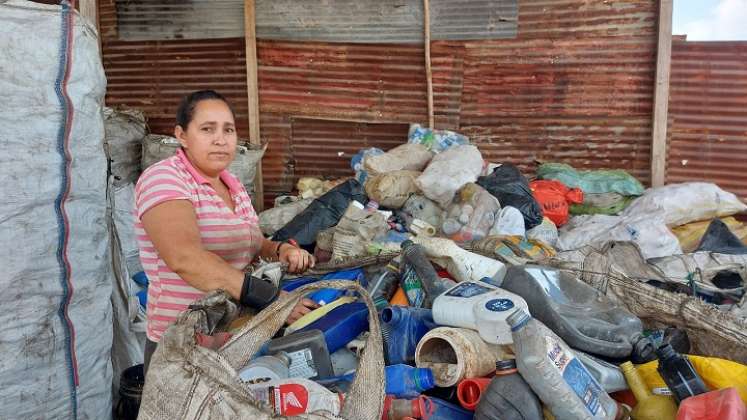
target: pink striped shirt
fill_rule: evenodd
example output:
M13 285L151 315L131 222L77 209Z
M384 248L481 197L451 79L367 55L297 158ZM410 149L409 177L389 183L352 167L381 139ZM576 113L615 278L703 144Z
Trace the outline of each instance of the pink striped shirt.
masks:
M221 257L234 267L242 270L252 261L259 251L262 237L256 213L246 190L236 177L225 170L220 174L220 178L228 187L236 209L231 210L213 188L208 180L198 173L181 148L175 156L161 161L146 169L138 181L135 191L135 227L142 265L149 280L147 307L147 338L157 342L167 328L188 305L205 294L187 283L166 265L143 228L141 217L146 211L161 203L171 200L188 200L194 207L203 247Z

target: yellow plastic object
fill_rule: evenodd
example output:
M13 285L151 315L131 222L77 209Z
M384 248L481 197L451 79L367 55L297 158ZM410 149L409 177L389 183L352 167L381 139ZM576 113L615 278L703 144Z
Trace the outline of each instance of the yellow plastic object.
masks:
M712 390L734 387L736 388L742 400L747 404L747 366L739 363L723 359L708 357L688 355L688 357L695 369L708 387ZM644 381L650 389L657 387L666 387L666 385L661 377L656 370L658 366L658 360L641 365L637 369Z
M711 220L694 222L672 228L672 232L676 235L684 253L689 253L695 251L707 229ZM738 238L744 242L747 238L747 226L737 220L733 217L723 217L721 219L727 226Z
M316 309L308 313L286 328L285 336L292 333L307 326L325 315L334 309L344 304L354 302L358 298L351 296L343 296L332 302Z
M631 390L635 396L637 401L636 405L631 413L632 420L672 420L676 419L678 408L672 396L654 395L639 373L631 362L626 362L619 366Z

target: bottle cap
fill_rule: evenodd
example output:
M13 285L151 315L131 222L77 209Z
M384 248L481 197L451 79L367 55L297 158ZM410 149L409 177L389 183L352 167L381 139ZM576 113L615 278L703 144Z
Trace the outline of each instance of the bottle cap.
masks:
M504 360L501 360L496 362L496 371L502 371L516 369L517 367L515 359L508 359Z
M511 327L511 332L516 331L522 328L531 318L531 316L521 308L518 308L508 316L506 320Z

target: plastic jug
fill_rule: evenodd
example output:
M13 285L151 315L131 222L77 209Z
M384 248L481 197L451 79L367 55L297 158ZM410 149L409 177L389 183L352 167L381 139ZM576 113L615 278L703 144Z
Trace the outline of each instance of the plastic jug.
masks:
M317 329L323 332L329 353L332 353L343 347L368 328L368 309L364 302L355 302L341 305L337 307L321 318L298 331L305 331Z
M319 411L325 411L335 416L339 415L343 399L341 394L334 393L313 381L300 378L294 378L267 382L249 386L249 390L257 400L268 405L272 409L274 414L280 416L292 416Z
M581 351L574 349L575 354L587 369L607 393L611 393L628 389L628 385L623 374L617 366Z
M418 368L403 364L396 365L386 366L385 371L386 380L385 387L387 395L392 395L398 398L416 398L423 392L432 388L436 385L433 374L430 369Z
M478 281L487 277L498 283L502 281L506 272L506 266L497 260L470 252L460 247L454 242L445 238L415 237L412 242L422 245L428 258L432 261L440 266L445 267L450 274L459 282L468 281Z
M676 420L747 420L747 408L735 388L726 388L705 393L687 399L680 404Z
M324 335L320 330L313 330L299 332L289 335L271 340L260 350L260 354L275 354L281 352L285 354L290 360L289 371L289 377L297 377L310 379L321 378L325 378L333 375L333 371L330 358L330 354L327 347Z
M416 244L410 240L402 241L401 247L402 249L402 272L403 280L412 276L416 276L419 280L425 295L422 307L431 308L435 298L446 290L445 289L436 271L426 256L424 248L420 245Z
M681 355L674 350L671 345L665 344L657 349L656 353L659 359L659 364L657 370L665 382L672 393L673 397L678 404L689 397L708 392L708 389L686 356Z
M239 378L245 383L250 384L254 384L276 380L290 378L289 368L291 361L287 354L281 352L277 354L269 356L261 356L251 361L250 364L239 372Z
M496 375L485 389L479 399L475 412L475 420L527 420L542 419L542 406L538 398L530 387L518 372L515 360L509 359L508 360L496 362Z
M483 340L489 343L505 345L512 343L511 331L506 319L515 308L521 308L528 312L528 305L523 298L515 294L483 282L461 282L435 299L432 311L434 321L440 325L468 328L478 331Z
M524 298L528 304L532 315L556 333L569 345L588 353L613 358L628 358L639 341L646 345L641 348L640 352L650 352L654 350L649 341L642 336L642 324L638 318L571 274L548 268L533 266L520 267L514 265L508 269L501 287Z
M321 277L320 281L339 280L355 281L364 286L366 286L366 281L364 273L360 267L355 269L345 270L329 273ZM325 305L334 301L345 294L346 290L328 288L326 289L321 289L310 294L308 298L320 305Z
M509 316L508 321L512 328L517 366L521 375L557 418L585 420L590 419L616 419L617 405L601 387L591 374L582 364L564 341L542 323L521 309L517 309Z
M355 353L347 348L341 348L330 355L330 359L332 366L334 376L338 377L355 371L358 366L358 358Z
M289 335L305 327L326 315L334 309L344 304L355 302L357 298L353 296L343 296L336 300L311 311L286 328L284 335Z
M384 340L384 347L387 364L412 363L415 359L415 350L420 339L429 331L437 326L432 317L431 309L427 309L396 306L392 306L382 310L380 316L382 333Z
M659 395L654 395L649 389L634 366L631 362L625 362L620 367L628 383L629 387L635 396L637 402L632 412L632 418L636 420L673 420L677 414L677 405L671 396Z
M393 420L397 420L405 418L411 418L425 420L469 420L473 419L473 413L448 402L432 397L421 396L412 400L396 399L392 400L388 412L388 419Z

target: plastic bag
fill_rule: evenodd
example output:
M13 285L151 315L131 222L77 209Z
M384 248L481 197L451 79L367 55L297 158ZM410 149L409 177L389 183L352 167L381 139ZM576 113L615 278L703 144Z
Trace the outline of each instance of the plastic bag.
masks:
M363 164L364 169L371 175L390 173L390 172L404 170L421 172L428 164L435 155L426 147L419 144L404 144L394 148L383 154L372 154L365 157Z
M419 219L424 221L433 226L441 226L444 211L433 201L419 194L415 194L408 198L402 208L402 211L397 213L400 218L406 219L408 227L413 219Z
M495 223L496 217L501 208L497 199L481 187L473 183L468 183L462 188L447 212L447 216L442 225L442 231L451 239L458 242L463 242L482 239L487 235Z
M624 216L641 217L658 212L662 213L667 227L679 226L690 222L728 216L747 211L747 206L743 203L733 194L723 190L713 183L691 182L689 183L671 184L666 186L647 189L642 197L635 200L622 214Z
M601 249L608 241L634 241L640 248L645 259L681 254L682 252L676 237L666 226L660 214L652 214L639 217L609 216L605 215L579 216L573 217L566 226L559 230L559 239L556 246L559 250L565 251L578 249L584 246L589 245Z
M616 215L623 211L637 196L626 196L616 193L588 193L584 192L584 201L580 204L571 204L569 209L571 215L592 214L597 214Z
M333 236L332 259L338 261L348 258L359 257L367 255L367 246L374 238L385 233L389 228L385 218L381 213L374 211L373 212L365 210L361 204L357 202L351 202L336 227Z
M569 189L559 181L549 180L540 180L529 183L534 197L540 204L542 208L544 216L550 219L557 226L561 226L568 222L569 215L569 204L579 204L583 202L584 198L584 192L577 188Z
M727 225L722 221L718 219L714 219L709 225L696 251L709 251L724 254L747 254L747 246L737 237L732 233Z
M570 188L580 188L586 194L615 193L625 196L638 196L644 193L644 189L641 183L631 175L625 171L621 170L602 170L580 171L575 169L569 165L560 163L544 163L539 166L537 170L537 176L539 179L556 180Z
M408 143L415 144L422 144L435 153L439 153L454 146L463 145L468 145L469 141L468 137L458 133L446 130L433 130L429 128L423 127L419 124L411 124L409 129L408 138Z
M558 230L554 223L548 218L544 217L542 223L526 232L526 236L529 240L538 241L552 247L556 246L558 239Z
M436 155L420 177L415 181L418 188L429 198L439 204L442 208L446 208L450 203L458 190L468 183L476 181L482 169L483 163L482 156L477 147L470 145L456 146Z
M498 215L494 225L489 232L489 236L525 236L525 224L524 217L518 209L510 206L506 206L501 209Z
M273 234L284 226L305 209L313 202L314 198L308 198L306 199L298 200L287 204L278 206L264 211L259 214L259 222L262 233L267 236L273 235Z
M337 224L352 200L366 204L367 198L360 183L354 179L350 179L339 185L312 202L306 209L295 217L286 225L273 235L273 240L280 241L295 239L300 245L308 246L314 243L319 232Z
M543 214L540 206L533 196L527 180L521 173L517 167L511 164L504 164L495 169L490 175L478 178L477 184L484 188L498 199L502 206L509 206L514 207L522 213L525 223L525 229L530 229L542 222Z
M396 209L401 208L410 196L418 191L415 181L421 173L415 171L400 170L386 173L369 176L365 184L365 190L369 198L379 203L379 205L387 208Z
M384 154L384 151L378 148L370 148L361 150L357 153L351 158L351 167L355 173L355 178L359 183L364 184L368 176L368 172L364 169L364 162L367 157L371 156L375 156Z
M700 221L698 222L692 222L681 226L675 227L671 229L678 239L682 248L683 252L688 253L694 252L698 246L708 227L712 221ZM720 219L743 243L747 238L747 226L737 220L733 217L725 217Z

